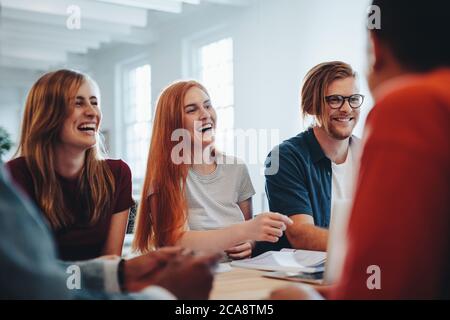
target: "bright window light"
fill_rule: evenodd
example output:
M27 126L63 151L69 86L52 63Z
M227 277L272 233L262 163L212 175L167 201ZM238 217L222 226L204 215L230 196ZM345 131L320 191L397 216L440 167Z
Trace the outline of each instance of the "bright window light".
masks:
M232 38L226 38L219 41L213 42L200 47L198 53L198 70L197 74L200 81L207 89L211 97L212 104L216 111L218 116L216 142L218 149L228 153L232 152L234 121L234 91L233 68L233 42Z
M139 194L141 189L145 173L148 152L150 140L152 125L151 92L151 68L149 64L145 64L125 71L125 98L123 112L124 136L124 159L129 165L133 174L133 194Z

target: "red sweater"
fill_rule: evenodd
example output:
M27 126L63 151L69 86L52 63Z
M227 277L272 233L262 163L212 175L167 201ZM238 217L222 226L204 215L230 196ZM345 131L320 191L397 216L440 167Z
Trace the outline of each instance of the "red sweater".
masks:
M399 79L395 86L381 96L369 116L356 195L348 230L348 248L342 276L336 287L331 290L329 297L336 299L417 299L450 298L450 258L450 122L450 68L445 68L428 74ZM381 289L368 290L367 281L373 272L368 273L367 268L372 265L379 266Z

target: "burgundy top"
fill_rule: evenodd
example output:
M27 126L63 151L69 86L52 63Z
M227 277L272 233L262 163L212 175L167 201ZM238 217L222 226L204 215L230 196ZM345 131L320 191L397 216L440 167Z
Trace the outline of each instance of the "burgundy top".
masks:
M87 205L79 191L77 183L77 179L68 179L58 175L59 182L63 192L64 201L66 208L75 214L76 218L73 225L58 230L54 230L54 234L60 258L63 260L74 261L85 260L95 258L101 255L107 238L112 216L113 214L118 213L130 208L133 204L132 194L131 172L127 164L121 160L113 160L107 159L106 161L109 166L114 177L115 185L115 192L113 196L111 210L102 216L96 224L91 226L88 225L86 212ZM20 157L6 163L6 166L9 170L13 179L18 185L34 202L39 207L35 194L32 177L27 165L24 157Z

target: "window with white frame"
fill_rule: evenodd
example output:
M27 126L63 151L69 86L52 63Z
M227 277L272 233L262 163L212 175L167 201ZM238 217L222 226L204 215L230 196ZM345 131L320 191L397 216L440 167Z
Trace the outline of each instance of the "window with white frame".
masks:
M198 47L197 56L197 77L206 88L209 93L218 118L217 125L216 144L219 149L226 152L232 151L234 120L234 91L233 68L233 42L232 38L226 38L213 42Z
M140 192L145 174L147 158L149 148L152 125L151 90L151 68L149 64L145 64L124 69L124 102L122 110L123 145L122 152L124 160L128 163L132 172L133 180L133 194L137 196Z

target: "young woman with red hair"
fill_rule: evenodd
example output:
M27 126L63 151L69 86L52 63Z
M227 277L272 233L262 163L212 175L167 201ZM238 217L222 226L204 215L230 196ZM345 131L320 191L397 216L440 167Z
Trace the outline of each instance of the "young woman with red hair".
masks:
M288 217L275 213L265 213L252 217L252 209L251 198L254 192L246 166L235 159L216 150L214 146L214 131L216 127L216 115L206 89L196 81L179 81L169 86L163 91L158 100L149 155L141 200L139 205L135 237L133 245L134 249L144 252L163 246L177 245L203 251L225 251L233 260L251 256L253 241L263 241L276 242L291 221Z
M85 260L104 255L121 255L129 209L133 203L131 195L131 173L129 167L121 160L104 159L100 153L99 129L101 120L100 93L97 84L88 76L72 70L59 70L44 75L34 84L28 96L23 116L21 137L18 152L19 157L6 164L14 180L42 211L54 233L60 258L64 260Z

